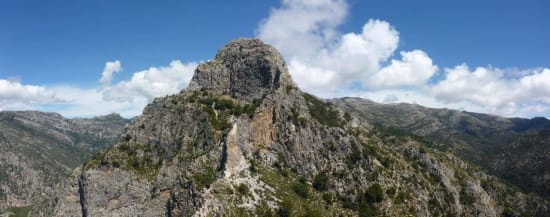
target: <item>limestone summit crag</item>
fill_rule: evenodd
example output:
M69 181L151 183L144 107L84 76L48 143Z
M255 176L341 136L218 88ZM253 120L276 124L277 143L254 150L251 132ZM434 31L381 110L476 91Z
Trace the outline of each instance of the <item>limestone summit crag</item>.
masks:
M226 45L219 51L214 60L199 65L189 85L188 90L206 90L217 94L226 95L230 95L238 99L247 100L259 99L263 96L272 93L277 89L281 87L290 87L295 88L295 85L291 78L282 56L277 50L257 39L238 39Z

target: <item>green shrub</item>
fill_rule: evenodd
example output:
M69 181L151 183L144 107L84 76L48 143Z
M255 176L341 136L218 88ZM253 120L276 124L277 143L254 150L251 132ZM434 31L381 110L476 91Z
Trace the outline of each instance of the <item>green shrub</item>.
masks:
M126 168L138 175L144 178L148 178L149 180L153 180L158 174L158 172L160 169L162 163L158 161L154 161L154 159L147 155L146 155L142 157L132 156L128 156L127 161L127 166ZM115 162L112 162L112 165L115 166Z
M258 171L259 165L258 161L254 160L256 159L251 159L250 161L250 165L249 169L252 174L256 174Z
M366 201L369 203L377 203L382 202L384 198L383 191L382 187L378 183L374 183L376 184L371 185L366 191L364 196Z
M265 201L262 201L256 208L256 212L257 216L266 217L274 217L274 215L271 208L269 207Z
M199 188L207 188L214 182L216 177L214 176L216 175L214 170L212 167L208 166L203 172L194 174L192 177L195 182Z
M376 149L372 146L364 144L363 147L363 157L368 158L366 157L373 156L377 156Z
M426 149L424 147L420 147L419 150L419 151L421 154L425 154L426 153Z
M319 173L314 177L313 187L318 190L320 191L324 191L328 190L329 180L329 178L325 171L323 171Z
M229 195L230 195L234 194L234 190L230 187L229 186L225 188L225 193Z
M232 100L228 99L220 98L216 98L214 107L218 110L223 110L227 109L231 110L231 109L235 108L235 105Z
M119 168L120 167L120 163L118 161L114 161L113 160L112 165L114 168Z
M359 214L360 217L369 217L378 216L379 214L377 207L372 204L365 203L361 203L359 206L358 210Z
M321 124L332 127L338 127L342 125L341 121L342 122L338 112L331 107L330 104L324 102L307 93L303 95L308 103L309 111L310 115L315 119Z
M193 103L197 101L199 97L199 92L197 91L195 91L191 94L193 95L188 96L187 99L188 102L192 102Z
M130 150L130 146L126 143L121 143L118 148L120 148L118 149L122 152L128 152Z
M211 108L214 104L214 109L227 112L232 115L239 116L242 114L248 114L249 117L252 117L257 107L261 104L261 100L257 99L253 100L253 103L249 104L241 105L236 103L231 99L220 97L210 96L205 97L201 99L200 98L199 103L203 104Z
M279 208L277 211L277 214L281 217L290 217L292 212L293 206L293 201L292 201L287 198L286 198L280 203Z
M109 165L109 163L106 159L102 159L100 162L100 166L103 166L101 167Z
M239 112L240 113L236 113L237 116L241 114L246 114L251 118L252 118L254 113L256 109L260 104L259 101L258 103L248 104L247 104L243 106L238 108Z
M299 178L298 176L298 181L301 183L305 184L307 181L307 180L304 176L300 176Z
M29 216L33 207L32 205L30 206L18 207L14 207L7 209L8 213L11 212L13 213L15 217L24 217ZM12 215L7 215L10 216Z
M402 191L400 191L397 195L394 200L394 203L398 204L402 203L411 198L412 197L408 194Z
M139 169L140 165L140 163L137 159L133 158L130 158L129 161L130 166L134 168L135 169Z
M124 137L124 141L128 142L129 141L133 138L132 137L130 134L126 134Z
M393 197L395 195L396 191L395 187L390 187L390 188L386 190L386 194L391 197Z
M313 208L308 206L305 211L304 217L319 217L324 216L321 210L322 209L317 208Z
M249 192L249 188L246 184L242 183L238 185L236 189L238 193L239 192L242 195L247 195Z
M343 208L350 209L354 209L354 211L357 207L356 206L350 197L338 195L338 200L340 200L342 204Z
M435 210L441 207L440 203L439 202L436 198L431 198L428 202L428 206L429 210Z
M481 180L481 186L484 190L488 192L492 190L493 188L494 190L494 186L493 183L488 179L483 179L485 180Z
M350 121L351 121L352 117L350 114L351 113L345 112L344 116L345 120Z
M504 209L502 213L502 217L513 217L520 216L516 214L512 208L508 207L504 208Z
M328 204L331 204L333 200L333 195L330 193L328 192L324 192L326 193L323 193L322 197L324 201Z
M351 168L358 162L362 159L361 152L357 149L353 149L351 154L347 156L346 160L346 164L347 164L349 168Z
M209 122L216 130L221 131L226 129L230 127L231 126L228 120L228 117L226 113L222 112L219 113L217 117L216 114L212 108L207 106L208 107L204 107L204 113L205 111L208 115L208 120Z
M469 206L473 204L475 201L475 197L469 194L465 191L464 186L460 192L460 200L461 204Z
M292 187L293 191L297 194L303 198L307 199L309 195L308 185L301 182L296 182Z
M209 106L211 106L213 104L214 100L214 99L210 97L205 97L207 98L203 98L199 100L199 103Z

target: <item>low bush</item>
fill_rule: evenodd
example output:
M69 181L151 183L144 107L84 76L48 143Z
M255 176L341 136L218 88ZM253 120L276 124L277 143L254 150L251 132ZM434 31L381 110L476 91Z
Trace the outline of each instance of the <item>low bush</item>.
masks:
M305 184L301 182L296 182L292 187L293 191L301 197L307 199L309 196L309 192L307 184Z
M366 201L369 203L378 203L383 201L384 197L383 189L382 188L380 184L376 183L372 185L366 190L366 191L364 196Z
M319 173L314 177L313 187L318 190L320 191L324 191L328 190L329 184L329 178L326 172L324 171L323 171Z
M238 193L239 192L242 195L247 195L249 192L249 188L246 184L242 183L238 185L236 189Z

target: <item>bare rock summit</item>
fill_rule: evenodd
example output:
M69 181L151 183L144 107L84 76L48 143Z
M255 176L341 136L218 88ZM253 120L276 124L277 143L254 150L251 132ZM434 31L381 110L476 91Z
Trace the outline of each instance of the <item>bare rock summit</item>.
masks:
M217 54L214 60L199 65L195 72L188 89L193 90L205 90L220 94L226 94L242 100L249 100L258 99L268 94L281 87L295 87L282 56L276 49L269 45L265 44L260 39L251 39L241 38L233 41L223 47Z

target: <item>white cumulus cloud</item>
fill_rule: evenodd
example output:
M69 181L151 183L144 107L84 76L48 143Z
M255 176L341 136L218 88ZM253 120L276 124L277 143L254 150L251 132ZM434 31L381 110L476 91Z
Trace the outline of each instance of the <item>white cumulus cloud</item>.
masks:
M261 22L257 33L260 38L276 47L288 57L293 57L293 55L313 57L318 51L324 49L324 44L328 41L332 40L337 36L334 28L342 23L347 15L348 7L347 3L343 0L283 0L280 8L272 9L269 17Z
M428 57L426 53L420 50L414 50L409 52L401 52L402 60L392 60L391 64L383 68L377 72L368 80L369 86L371 89L396 88L406 86L422 86L437 72L438 68L437 66L433 65L431 58Z
M524 89L527 94L523 94L519 97L526 99L537 100L550 104L550 69L546 68L542 69L537 69L531 74L520 78L519 81L521 88Z
M63 102L56 104L51 107L47 105L35 108L41 110L45 110L58 112L67 117L91 117L114 113L118 113L125 117L132 117L138 115L140 115L143 109L150 101L144 98L137 98L130 102L121 102L104 100L100 88L83 88L71 86L57 86L52 88L57 94L59 98L63 98Z
M55 91L43 86L22 84L16 80L4 79L0 79L0 109L4 110L8 110L27 109L32 107L32 105L60 102L61 101L56 95Z
M368 89L393 88L401 86L418 85L425 81L437 71L437 66L432 65L432 61L425 52L418 50L407 52L401 52L403 60L392 60L391 65L383 68L393 55L399 44L399 32L385 20L370 19L366 22L360 32L340 33L337 28L345 21L349 5L344 1L329 0L309 1L292 0L294 1L283 1L280 8L272 9L269 17L261 22L258 29L258 37L279 49L289 62L289 69L297 83L305 90L327 97L342 89L348 88L352 85L359 84Z
M118 83L107 86L102 89L103 99L108 101L131 102L139 98L144 98L148 100L152 100L155 97L163 96L176 93L186 87L192 76L194 71L197 66L197 63L193 62L185 64L178 60L173 60L168 66L154 67L150 67L149 69L137 72L133 74L130 80L123 80Z
M548 108L550 104L550 73L550 69L537 69L527 70L526 74L517 78L510 78L506 75L512 71L490 67L477 67L472 71L467 65L463 64L455 67L445 69L446 73L444 79L440 81L431 87L432 94L438 99L448 104L466 102L481 106L486 108L488 112L500 114L508 116L519 115L524 116L526 111L531 111L538 113L545 111L541 108Z
M100 83L104 85L109 84L111 83L113 76L113 74L121 71L122 69L119 59L115 61L106 63L104 69L102 73L102 76L99 81L100 81Z

